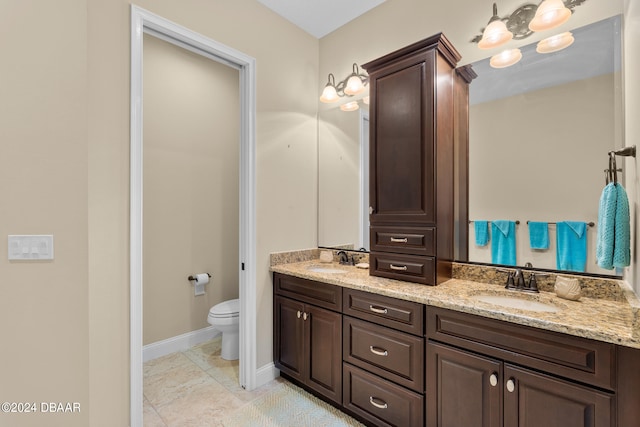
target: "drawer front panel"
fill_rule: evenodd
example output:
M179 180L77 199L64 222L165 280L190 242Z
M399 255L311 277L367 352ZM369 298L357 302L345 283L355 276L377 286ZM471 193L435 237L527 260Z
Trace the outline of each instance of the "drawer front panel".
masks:
M544 371L585 383L613 390L616 384L613 366L615 359L615 345L543 330L449 310L429 307L426 317L427 338L452 344L521 365Z
M341 311L342 305L342 288L338 286L328 284L276 273L274 275L275 293L335 311Z
M424 339L401 332L360 320L343 316L343 360L420 393L424 392Z
M370 232L371 250L374 251L410 254L428 256L435 256L436 229L433 227L402 227L380 226L370 226Z
M354 317L373 322L396 329L416 335L424 336L424 305L414 302L401 300L389 297L351 289L344 289L343 294L343 313Z
M424 400L423 396L380 378L348 364L344 362L343 367L344 388L343 393L343 405L346 409L379 426L423 427L424 414Z
M371 275L377 276L429 285L436 285L436 279L435 258L429 257L422 257L410 255L393 254L370 252Z

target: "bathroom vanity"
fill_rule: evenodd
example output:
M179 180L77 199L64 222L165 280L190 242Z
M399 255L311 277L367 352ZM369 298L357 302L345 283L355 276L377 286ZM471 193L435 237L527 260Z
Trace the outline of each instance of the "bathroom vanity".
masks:
M317 260L271 266L274 276L274 359L282 375L371 426L599 426L634 426L640 418L640 334L637 299L584 297L579 301L561 300L548 291L526 297L517 292L517 297L536 301L557 311L533 311L495 305L478 299L479 295L515 295L502 286L454 278L435 287L371 276L365 271L349 266L333 265L331 274L309 268L318 265Z

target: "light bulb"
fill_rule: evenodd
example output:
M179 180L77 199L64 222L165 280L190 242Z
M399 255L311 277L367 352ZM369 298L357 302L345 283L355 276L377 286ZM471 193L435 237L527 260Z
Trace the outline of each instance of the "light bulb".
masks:
M522 54L520 49L516 49L506 50L498 54L491 57L490 62L491 67L496 68L503 68L511 66L517 63L522 58Z
M566 7L562 0L544 0L539 6L534 17L529 24L529 29L532 31L542 31L554 28L559 26L566 22L571 16L571 10Z

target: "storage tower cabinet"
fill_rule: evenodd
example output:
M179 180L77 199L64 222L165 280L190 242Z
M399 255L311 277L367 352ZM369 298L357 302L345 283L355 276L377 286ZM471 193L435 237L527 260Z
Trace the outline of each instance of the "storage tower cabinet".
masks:
M362 65L369 72L370 84L370 275L379 276L431 285L435 285L451 277L451 263L454 258L455 240L466 236L467 223L461 224L461 216L466 212L467 184L453 179L458 168L464 165L468 143L468 84L474 72L457 73L455 67L461 56L443 34L438 34Z

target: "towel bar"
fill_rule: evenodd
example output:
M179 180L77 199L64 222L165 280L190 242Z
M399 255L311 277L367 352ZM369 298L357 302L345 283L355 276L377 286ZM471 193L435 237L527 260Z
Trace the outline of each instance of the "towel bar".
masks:
M594 227L595 225L595 223L593 222L589 222L586 224L590 227ZM548 222L548 224L557 224L557 222ZM527 220L527 224L529 224L530 220Z

